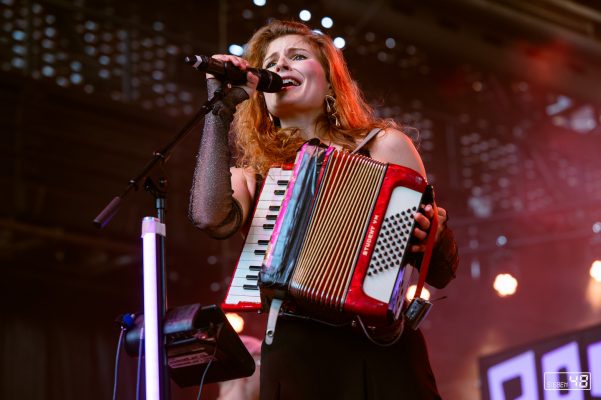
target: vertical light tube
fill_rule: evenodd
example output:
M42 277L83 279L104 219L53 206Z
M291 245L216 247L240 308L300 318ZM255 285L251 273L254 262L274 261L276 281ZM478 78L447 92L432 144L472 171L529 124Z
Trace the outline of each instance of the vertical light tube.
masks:
M157 271L157 235L165 236L165 225L159 222L158 218L150 217L144 217L142 224L143 255L144 315L145 376L146 388L146 400L159 400L162 392L160 387L161 383L160 366L162 361L160 355L159 347L163 345L159 341L159 325L160 321L159 316L161 312L158 308Z

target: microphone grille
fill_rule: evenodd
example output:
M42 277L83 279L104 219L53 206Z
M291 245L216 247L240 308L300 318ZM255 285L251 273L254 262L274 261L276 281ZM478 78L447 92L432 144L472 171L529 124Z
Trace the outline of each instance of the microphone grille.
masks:
M281 77L277 74L270 71L262 70L258 70L259 76L259 82L257 86L257 90L270 93L278 92L282 89L283 85L283 81Z

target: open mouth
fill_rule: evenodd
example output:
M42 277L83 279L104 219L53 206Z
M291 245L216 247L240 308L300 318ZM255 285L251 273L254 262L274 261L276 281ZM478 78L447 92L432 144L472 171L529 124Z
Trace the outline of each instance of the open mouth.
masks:
M282 87L286 88L287 87L300 86L301 83L297 80L293 78L284 78Z

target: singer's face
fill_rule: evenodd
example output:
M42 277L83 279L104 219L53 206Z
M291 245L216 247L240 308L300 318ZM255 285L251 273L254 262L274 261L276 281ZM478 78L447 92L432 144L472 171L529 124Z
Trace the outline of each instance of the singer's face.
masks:
M286 35L272 41L267 48L262 67L277 73L283 78L284 84L283 89L277 93L265 93L266 106L271 114L283 120L287 118L299 118L307 117L313 119L323 113L324 99L329 90L330 86L325 75L324 69L320 62L316 50L299 35Z

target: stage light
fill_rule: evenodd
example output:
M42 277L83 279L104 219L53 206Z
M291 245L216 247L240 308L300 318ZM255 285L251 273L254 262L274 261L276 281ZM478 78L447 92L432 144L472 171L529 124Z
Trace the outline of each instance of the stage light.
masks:
M595 260L592 264L590 270L590 274L593 279L598 282L601 282L601 260Z
M479 279L481 274L481 267L480 263L478 259L475 259L471 261L470 268L470 273L472 278L475 279Z
M19 30L16 30L12 32L12 36L15 41L24 41L26 37L26 35L24 32Z
M390 49L391 49L395 48L396 44L396 42L394 38L387 38L385 42L386 47Z
M417 286L415 284L408 287L406 297L408 300L412 300L414 298ZM421 292L421 296L420 297L426 300L429 300L431 295L430 291L425 287L423 287Z
M509 296L515 294L517 289L518 283L517 279L510 274L506 273L502 273L497 275L494 280L493 287L497 292L499 296L504 297Z
M242 46L235 44L233 44L229 46L228 51L232 54L237 56L241 56L243 54L244 50Z
M601 233L601 222L595 222L592 227L593 232L597 234L600 233Z
M257 6L265 6L266 2L266 0L253 0L253 3Z
M226 313L226 317L231 325L235 331L238 334L242 332L244 328L244 320L239 314L235 313Z
M328 29L332 27L334 23L331 17L323 17L321 21L321 25L325 28Z
M499 235L496 240L496 244L498 247L502 247L506 245L507 243L507 237L503 235Z
M68 78L70 79L72 84L77 85L78 85L83 82L83 77L79 74L70 74L72 75Z
M345 39L341 37L338 37L334 38L333 42L335 46L336 47L340 49L344 48L346 44Z
M299 18L303 21L308 21L311 19L311 15L310 11L306 10L301 10L299 13Z
M47 77L52 77L55 73L55 69L50 66L44 66L42 69L42 75L46 76Z

